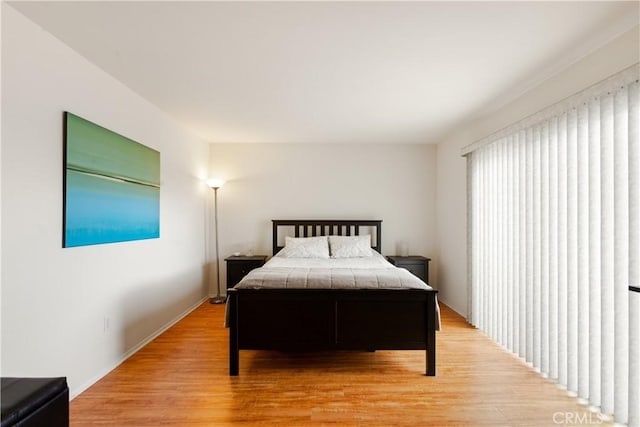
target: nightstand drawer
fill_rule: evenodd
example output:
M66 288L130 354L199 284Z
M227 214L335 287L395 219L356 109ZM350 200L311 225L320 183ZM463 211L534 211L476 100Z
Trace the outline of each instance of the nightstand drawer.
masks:
M264 265L268 256L260 255L255 256L234 256L226 258L225 260L227 264L227 289L234 287L237 284L251 271Z
M421 278L421 280L425 281L426 277L427 277L424 264L408 264L404 265L399 266L408 270L416 276L420 278Z
M386 256L387 260L391 263L397 267L406 269L422 280L428 284L429 276L429 263L430 259L422 256L409 256L405 257L397 256Z

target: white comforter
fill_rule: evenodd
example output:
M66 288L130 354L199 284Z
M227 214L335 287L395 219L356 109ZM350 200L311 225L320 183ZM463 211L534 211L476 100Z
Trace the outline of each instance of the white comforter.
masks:
M380 254L375 251L372 257L330 259L308 258L287 258L276 256L272 258L261 268L253 270L235 287L239 288L304 289L308 288L321 289L430 289L430 287L407 270L393 266Z

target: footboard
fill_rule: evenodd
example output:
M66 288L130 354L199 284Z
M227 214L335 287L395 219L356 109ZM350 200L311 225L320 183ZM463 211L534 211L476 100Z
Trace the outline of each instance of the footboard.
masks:
M258 350L322 350L343 349L380 350L391 349L395 350L426 349L426 371L429 376L435 375L436 350L435 330L436 326L436 290L362 290L317 289L229 289L228 300L230 315L230 375L239 375L239 350L249 349Z

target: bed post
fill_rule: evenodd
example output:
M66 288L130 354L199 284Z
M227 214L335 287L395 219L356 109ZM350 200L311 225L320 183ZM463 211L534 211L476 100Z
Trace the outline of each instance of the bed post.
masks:
M427 350L426 363L426 376L436 376L436 341L435 336L436 332L432 328L428 332L428 337L429 335L427 346L428 346Z
M426 350L426 376L436 376L436 318L437 314L436 307L436 292L433 291L428 293L427 306L427 319L426 342L427 349Z
M236 289L228 289L228 297L227 301L228 307L227 307L230 311L229 320L230 324L229 337L229 376L237 376L239 373L239 352L238 329L238 303L237 305L238 295Z

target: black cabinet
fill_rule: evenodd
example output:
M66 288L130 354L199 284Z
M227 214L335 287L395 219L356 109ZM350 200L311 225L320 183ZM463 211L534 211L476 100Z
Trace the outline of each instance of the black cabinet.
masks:
M407 269L416 276L428 284L429 282L429 263L430 259L422 256L409 256L405 257L399 256L387 256L387 260L394 265L398 267Z
M241 281L244 276L254 269L263 266L269 256L263 255L255 255L253 256L231 256L225 259L227 270L227 289L232 288Z

